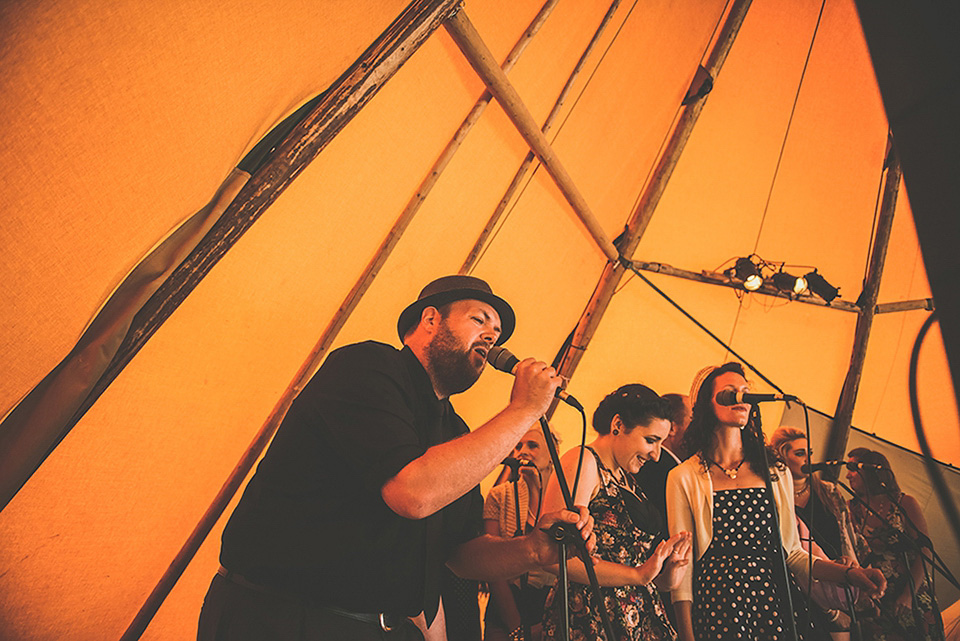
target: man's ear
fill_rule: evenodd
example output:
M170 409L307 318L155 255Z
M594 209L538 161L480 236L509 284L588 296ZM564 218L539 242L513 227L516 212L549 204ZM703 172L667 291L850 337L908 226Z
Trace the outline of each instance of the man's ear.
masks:
M433 334L439 326L441 320L441 316L439 311L436 307L428 306L421 312L420 325L431 334Z

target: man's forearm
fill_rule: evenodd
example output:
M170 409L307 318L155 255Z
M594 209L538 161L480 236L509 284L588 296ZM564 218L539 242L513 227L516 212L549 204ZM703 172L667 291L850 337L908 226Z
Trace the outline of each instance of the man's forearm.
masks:
M556 524L564 524L576 528L586 548L587 554L592 554L596 546L593 520L586 508L580 507L577 512L564 510L543 515L533 531L521 537L503 538L486 534L466 542L456 548L447 563L452 570L463 578L485 580L509 579L535 568L544 568L559 563L559 548L549 533Z
M529 537L502 538L486 534L459 545L446 564L459 576L463 578L490 581L511 579L539 566L539 559L536 553L535 547Z
M413 519L425 518L453 502L478 485L513 448L518 440L539 418L528 412L508 406L484 425L453 440L430 447L424 454L408 464L396 475L385 483L381 493L386 504L400 516Z
M600 587L614 587L632 585L644 585L652 582L656 575L643 566L639 567L630 566L608 561L596 560L592 565ZM581 559L578 557L569 559L567 565L569 580L586 585L590 583L589 576Z

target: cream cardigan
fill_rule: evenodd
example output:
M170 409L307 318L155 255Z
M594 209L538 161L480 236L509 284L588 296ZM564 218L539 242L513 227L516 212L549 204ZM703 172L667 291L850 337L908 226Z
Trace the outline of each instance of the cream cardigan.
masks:
M682 531L690 531L693 535L693 556L696 562L701 558L712 540L713 506L713 485L709 472L703 470L699 456L694 455L669 472L667 481L666 494L669 530L672 535ZM772 483L777 509L782 541L787 558L787 565L801 585L806 584L809 573L809 556L801 546L797 529L793 498L793 482L789 473L785 470L777 473L777 480ZM672 601L693 601L693 566L689 566L679 587L672 592Z

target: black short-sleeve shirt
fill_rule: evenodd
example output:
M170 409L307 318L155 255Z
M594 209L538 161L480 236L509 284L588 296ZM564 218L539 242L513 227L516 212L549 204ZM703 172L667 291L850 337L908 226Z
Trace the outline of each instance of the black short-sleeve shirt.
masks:
M464 434L469 430L447 399L437 399L428 375L412 351L370 341L332 351L320 369L294 401L225 528L221 553L222 566L255 582L304 595L317 602L363 612L392 612L413 615L437 605L423 603L428 564L431 578L440 576L439 567L455 546L480 534L482 503L479 486L427 519L413 520L398 516L381 500L382 485L431 446Z

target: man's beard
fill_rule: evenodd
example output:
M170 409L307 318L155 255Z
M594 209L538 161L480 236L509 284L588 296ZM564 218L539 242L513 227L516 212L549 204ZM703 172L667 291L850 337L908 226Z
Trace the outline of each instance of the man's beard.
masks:
M473 346L465 350L462 346L461 342L450 330L445 320L442 320L436 334L426 348L426 353L434 383L438 390L444 397L463 392L473 385L478 380L483 368L483 364L478 368L472 362Z

